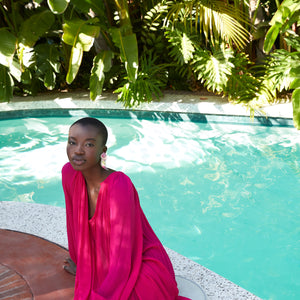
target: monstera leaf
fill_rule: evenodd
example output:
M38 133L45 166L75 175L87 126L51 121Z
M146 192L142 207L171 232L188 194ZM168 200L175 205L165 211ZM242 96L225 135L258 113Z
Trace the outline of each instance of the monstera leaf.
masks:
M71 54L68 71L66 79L67 83L71 83L75 78L78 72L82 59L83 51L89 51L93 45L94 39L98 35L100 31L100 27L94 24L99 20L96 18L86 21L79 19L71 20L66 22L63 26L63 34L62 38L64 42L72 47Z

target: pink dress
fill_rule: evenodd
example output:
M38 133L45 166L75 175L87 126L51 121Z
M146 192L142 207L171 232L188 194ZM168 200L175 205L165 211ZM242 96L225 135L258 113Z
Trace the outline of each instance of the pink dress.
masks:
M77 266L75 284L74 299L85 300L125 300L129 299L150 300L167 300L188 299L177 295L178 291L172 264L165 250L149 224L140 206L138 195L130 179L123 172L115 172L108 176L101 184L94 216L89 221L88 210L88 198L85 180L81 172L74 170L69 162L62 168L62 181L65 195L66 205L68 241L70 256Z

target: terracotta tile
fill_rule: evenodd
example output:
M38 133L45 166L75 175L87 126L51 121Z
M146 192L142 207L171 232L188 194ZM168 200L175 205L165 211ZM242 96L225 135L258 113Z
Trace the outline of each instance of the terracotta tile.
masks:
M55 244L41 238L32 235L8 230L0 229L0 254L2 267L0 270L0 281L3 277L3 288L0 282L0 300L2 293L9 293L5 290L5 286L9 287L9 292L21 293L27 286L27 292L32 292L34 299L41 300L52 300L54 299L69 300L73 298L74 281L75 277L69 274L63 270L63 263L68 254L67 250ZM27 298L10 298L13 299L32 299L29 294L24 294Z

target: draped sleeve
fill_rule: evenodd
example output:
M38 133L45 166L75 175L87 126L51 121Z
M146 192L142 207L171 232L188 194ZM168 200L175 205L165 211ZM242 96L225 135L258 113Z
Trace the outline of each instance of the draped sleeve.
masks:
M134 287L138 277L142 261L143 236L141 220L141 212L137 193L130 179L124 174L120 172L115 172L108 182L101 188L102 192L102 197L101 201L109 201L110 232L109 243L109 264L106 276L100 286L96 293L102 297L97 299L128 299ZM104 198L109 197L109 199Z
M62 169L62 184L64 192L65 197L66 213L66 220L68 236L68 241L69 253L72 260L77 264L77 253L76 249L77 241L76 234L77 226L74 220L74 214L76 214L76 207L73 202L73 198L74 188L72 188L72 184L76 173L75 171L69 163L66 163Z

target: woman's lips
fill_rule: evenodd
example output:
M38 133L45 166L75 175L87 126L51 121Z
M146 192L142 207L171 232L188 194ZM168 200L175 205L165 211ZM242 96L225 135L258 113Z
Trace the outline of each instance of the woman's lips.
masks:
M79 166L85 163L85 160L82 158L73 158L72 161L75 165Z

